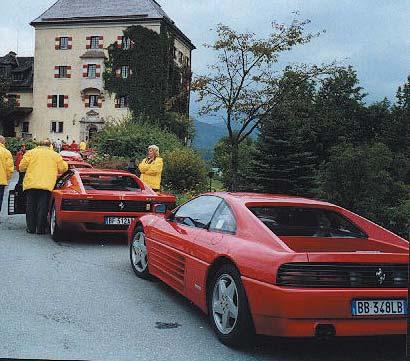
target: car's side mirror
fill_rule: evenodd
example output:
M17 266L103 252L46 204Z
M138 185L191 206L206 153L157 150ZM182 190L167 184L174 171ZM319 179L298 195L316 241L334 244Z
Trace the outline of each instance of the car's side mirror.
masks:
M167 208L165 204L154 204L153 207L153 212L159 214L166 214Z
M169 221L174 221L174 216L175 216L173 212L172 211L168 209L165 213L165 219Z

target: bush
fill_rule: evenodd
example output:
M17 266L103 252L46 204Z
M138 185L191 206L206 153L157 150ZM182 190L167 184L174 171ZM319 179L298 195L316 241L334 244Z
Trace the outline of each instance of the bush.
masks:
M27 140L10 137L6 139L6 146L9 151L14 155L17 153L23 143L24 144L26 145L26 149L28 150L32 149L36 147L36 144L31 140Z
M98 154L87 161L94 166L94 167L104 169L109 169L128 170L129 159L128 158L112 156L106 154L100 155Z
M117 123L113 123L106 126L103 130L99 132L93 140L93 147L97 150L99 154L108 154L112 156L129 158L133 159L142 160L146 155L147 147L152 144L156 144L160 149L161 153L172 151L183 146L176 135L161 130L157 127L142 120L139 122L130 119Z
M376 143L371 145L355 146L348 144L342 144L333 148L328 162L323 165L319 173L319 183L318 196L330 202L338 204L363 216L393 231L403 235L406 227L406 222L405 218L409 211L406 201L410 196L408 187L401 181L397 181L393 176L394 154L384 144Z
M164 155L164 173L162 182L166 189L170 190L177 193L199 193L206 190L207 178L207 170L204 162L199 155L191 149L184 148L169 152Z

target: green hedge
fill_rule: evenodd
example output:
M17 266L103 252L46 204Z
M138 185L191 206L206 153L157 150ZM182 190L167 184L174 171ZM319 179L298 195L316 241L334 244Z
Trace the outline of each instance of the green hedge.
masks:
M193 193L193 194L202 192L206 190L207 178L207 169L205 164L199 154L191 149L183 148L169 152L164 155L164 172L162 182L166 189L169 189L177 193Z
M26 145L26 149L28 150L32 149L36 147L36 145L33 141L9 137L7 138L6 139L6 148L14 155L17 153L23 143L24 144Z
M101 131L97 135L93 142L93 147L97 150L99 154L108 154L112 156L130 158L140 160L146 156L148 146L154 144L158 146L161 153L169 152L182 147L181 143L175 135L161 130L157 127L151 124L145 123L138 123L130 120L126 120L118 124L112 124L107 126Z

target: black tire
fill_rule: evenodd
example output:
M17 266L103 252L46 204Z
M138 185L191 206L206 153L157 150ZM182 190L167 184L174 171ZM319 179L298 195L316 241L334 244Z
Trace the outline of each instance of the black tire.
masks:
M62 232L59 226L58 225L56 212L55 203L53 203L51 208L50 211L50 232L51 238L55 241L61 241L62 239Z
M130 255L130 260L132 268L134 272L139 278L146 279L151 279L151 276L149 272L148 259L148 254L146 250L145 238L145 234L142 226L137 226L134 231L133 234L129 249ZM145 248L145 255L142 247L141 246L142 238L143 236L143 245Z
M208 313L211 324L219 340L224 344L231 347L245 347L252 344L255 333L252 318L250 312L246 293L241 281L241 277L239 272L233 264L224 264L214 273L207 289L207 297ZM230 331L225 330L225 333L220 330L221 324L223 321L220 322L218 327L216 319L220 319L218 315L214 315L214 308L217 309L213 302L214 296L215 289L220 281L225 282L226 279L229 283L231 279L235 284L236 290L236 294L232 299L233 303L237 305L237 317L235 322L233 322L234 318L229 316L228 323L233 323ZM224 307L224 305L219 304L219 307Z

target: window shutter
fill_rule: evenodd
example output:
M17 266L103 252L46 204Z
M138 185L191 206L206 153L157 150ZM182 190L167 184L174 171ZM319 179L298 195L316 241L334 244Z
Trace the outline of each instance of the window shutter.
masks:
M55 50L59 50L60 48L60 37L56 37L55 40Z
M116 71L116 78L120 78L121 76L121 68L117 68Z
M88 64L83 64L83 76L85 79L88 75L88 70L87 72L88 68Z
M66 95L64 97L64 108L68 108L68 101L69 97L70 96Z
M60 77L59 70L59 66L55 66L54 69L54 78L58 78Z
M47 103L47 107L49 108L53 107L52 106L53 95L48 95L47 99L48 99Z
M96 66L96 77L99 78L101 77L101 66L102 65L98 64Z

